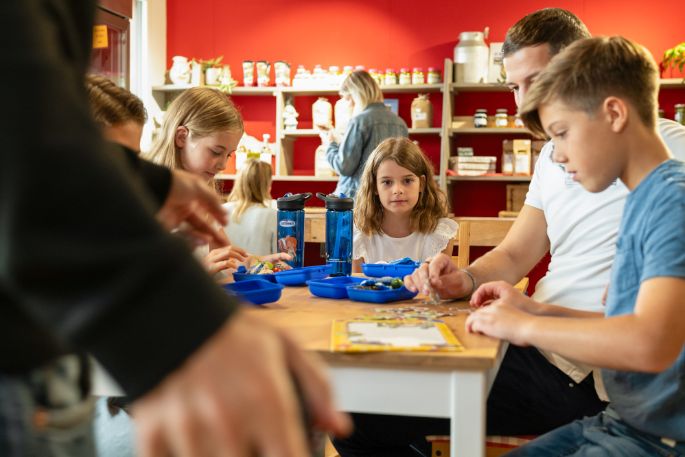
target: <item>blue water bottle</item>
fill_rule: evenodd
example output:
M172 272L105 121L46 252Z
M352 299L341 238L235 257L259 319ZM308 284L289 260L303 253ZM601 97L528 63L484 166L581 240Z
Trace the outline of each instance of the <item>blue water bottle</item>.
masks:
M331 268L330 272L331 276L342 275L350 275L352 268L353 242L353 199L345 197L344 193L338 196L332 194L328 195L321 193L317 193L317 197L325 202L326 212L326 253L327 263Z
M292 260L286 262L294 268L303 267L304 231L304 211L305 201L311 197L312 193L295 194L287 193L282 197L277 199L277 246L278 252L284 252L292 255Z

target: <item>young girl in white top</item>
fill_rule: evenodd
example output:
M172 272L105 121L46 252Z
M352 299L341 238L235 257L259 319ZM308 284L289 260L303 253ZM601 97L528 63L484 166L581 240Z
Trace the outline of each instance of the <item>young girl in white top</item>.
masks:
M392 138L384 141L374 150L366 164L362 175L361 186L355 200L354 266L354 271L359 272L361 263L373 263L407 257L418 261L422 261L441 252L451 255L452 241L457 231L457 223L447 217L446 197L434 181L432 165L416 144L405 138Z
M268 255L276 251L277 211L269 205L271 189L272 175L271 165L265 162L253 159L248 159L235 182L225 207L229 214L229 223L224 229L231 242L256 255Z
M166 166L172 169L180 169L204 177L210 185L216 188L215 176L225 168L227 160L236 149L244 131L242 116L226 94L208 87L195 87L184 91L172 102L167 110L159 135L147 157L152 161ZM218 280L224 281L226 270L235 269L241 264L261 260L249 255L243 248L233 244L225 247L205 246L196 249L195 253L203 262L209 273L216 276ZM263 259L271 261L282 259L282 255L273 255Z

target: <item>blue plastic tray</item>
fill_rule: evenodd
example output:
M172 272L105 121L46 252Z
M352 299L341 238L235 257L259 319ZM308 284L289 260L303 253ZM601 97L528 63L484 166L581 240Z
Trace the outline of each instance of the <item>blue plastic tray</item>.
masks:
M274 273L262 274L248 274L246 269L244 266L240 266L237 271L233 273L233 277L236 282L247 280L251 280L260 279L269 281L276 284L276 278L274 277Z
M289 286L298 286L305 285L308 280L313 280L325 278L330 272L330 265L319 265L317 266L301 267L274 273L275 278L277 283Z
M403 286L397 289L378 290L362 289L358 289L357 286L348 286L347 291L348 295L351 300L358 301L376 303L385 303L395 301L406 300L411 299L416 296L418 292L411 292Z
M421 263L419 262L414 262L410 264L385 264L363 263L362 266L362 270L365 275L371 277L383 277L387 276L396 277L403 277L413 273L415 269L419 267Z
M281 292L284 286L260 279L255 279L251 280L245 280L233 283L226 284L221 286L226 290L253 304L258 305L274 302L279 300L281 296Z
M340 299L348 298L347 286L359 284L367 278L360 277L339 276L316 280L310 280L305 283L309 286L310 291L313 295L325 298Z

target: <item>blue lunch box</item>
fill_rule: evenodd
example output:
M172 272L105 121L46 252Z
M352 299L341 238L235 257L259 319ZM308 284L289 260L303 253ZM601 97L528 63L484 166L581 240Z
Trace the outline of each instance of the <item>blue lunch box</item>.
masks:
M281 292L284 286L268 281L260 279L252 279L248 280L243 280L238 282L226 284L222 286L227 292L232 293L242 299L256 305L260 305L278 301L281 296Z
M319 297L335 299L343 299L348 298L347 286L359 284L366 279L362 277L340 276L314 280L310 280L306 282L312 294Z
M356 301L375 303L386 303L396 301L411 299L416 296L419 292L410 292L405 286L395 289L374 290L368 289L362 289L357 286L347 286L347 292L350 299Z
M252 280L259 279L269 281L276 284L276 280L273 273L263 274L249 274L244 266L240 266L237 271L233 273L233 277L236 282L247 280Z
M330 266L326 265L314 266L295 268L275 273L274 274L276 282L288 286L300 286L305 285L308 280L313 280L325 278L330 273Z

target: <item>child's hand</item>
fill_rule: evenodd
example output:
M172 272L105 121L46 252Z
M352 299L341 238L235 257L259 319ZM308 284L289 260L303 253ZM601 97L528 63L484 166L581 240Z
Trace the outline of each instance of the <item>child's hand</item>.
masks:
M260 261L267 262L275 263L281 261L289 261L293 259L293 256L287 253L283 252L257 257L255 258Z
M497 338L509 341L518 346L526 346L530 345L528 337L530 324L535 317L519 309L500 300L497 300L489 306L484 307L472 313L467 317L466 324L467 331L473 333L478 333Z
M221 271L229 269L237 269L247 258L247 253L242 249L236 246L230 246L211 250L204 260L205 266L209 273L213 275Z
M518 309L531 314L543 314L543 310L541 304L527 297L508 283L503 281L496 281L483 284L475 291L471 299L470 305L477 308L489 305L494 302L501 302Z

